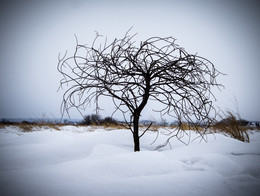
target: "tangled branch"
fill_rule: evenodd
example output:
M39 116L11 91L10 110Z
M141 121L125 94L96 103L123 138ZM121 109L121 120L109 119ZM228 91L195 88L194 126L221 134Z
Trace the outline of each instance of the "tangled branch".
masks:
M190 54L176 44L174 37L152 37L138 44L133 41L135 35L131 36L128 31L121 39L115 39L109 45L106 38L103 45L97 43L103 37L98 34L90 46L77 44L73 56L59 58L58 70L64 76L59 86L66 88L61 109L63 114L73 107L79 110L83 110L92 103L96 103L96 110L99 110L98 101L101 96L107 97L111 98L116 108L114 112L120 111L123 115L130 114L130 119L126 120L133 133L134 131L131 127L135 124L134 117L138 118L149 100L155 101L163 106L158 112L172 116L180 122L185 121L194 125L201 123L208 125L212 120L209 115L216 113L212 100L216 99L211 90L213 86L220 87L221 85L217 83L216 79L220 72L216 70L212 62L200 56Z

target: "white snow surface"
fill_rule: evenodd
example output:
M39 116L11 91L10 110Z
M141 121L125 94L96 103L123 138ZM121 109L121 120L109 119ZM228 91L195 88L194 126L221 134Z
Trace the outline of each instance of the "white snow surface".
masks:
M207 142L196 140L186 145L173 138L170 145L157 151L153 150L162 143L168 138L160 134L157 141L151 145L157 134L153 132L147 132L141 139L141 152L133 152L133 144L132 135L129 130L107 130L100 128L93 131L93 128L66 126L60 131L52 129L47 129L25 133L15 127L7 127L0 129L0 196L7 196L83 196L158 196L213 196L248 195L252 196L260 195L260 132L251 131L250 135L251 143L246 143L218 134L211 134L207 136ZM196 134L190 131L191 137L196 137Z

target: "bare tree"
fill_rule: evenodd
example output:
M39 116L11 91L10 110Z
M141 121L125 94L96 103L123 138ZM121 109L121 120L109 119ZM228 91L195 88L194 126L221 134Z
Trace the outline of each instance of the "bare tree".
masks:
M108 44L106 38L102 44L98 44L98 40L103 38L98 33L91 46L77 44L74 55L67 57L67 54L59 58L58 71L64 76L60 83L61 87L66 87L61 108L63 114L73 107L79 110L83 110L93 102L96 104L96 109L99 110L98 100L101 96L110 97L115 105L115 112L121 111L127 125L133 134L134 146L134 151L140 151L140 145L139 140L150 126L141 134L139 132L139 120L142 112L148 101L155 101L163 106L159 111L162 115L167 114L172 116L181 122L183 120L195 125L199 122L207 123L211 122L210 113L215 111L212 102L210 98L213 96L211 86L220 86L216 81L216 77L220 74L209 60L199 56L190 54L176 44L174 37L152 37L138 44L133 41L136 34L132 36L128 32L120 39L116 39Z

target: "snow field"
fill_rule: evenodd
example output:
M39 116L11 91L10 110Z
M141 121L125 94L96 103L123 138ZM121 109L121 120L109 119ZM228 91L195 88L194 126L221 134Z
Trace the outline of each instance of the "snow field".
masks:
M74 196L79 195L96 196L109 195L113 196L126 195L154 196L159 195L168 196L205 195L219 195L223 196L236 195L259 195L260 191L260 133L255 131L250 134L251 143L244 143L219 134L207 135L207 143L196 140L187 146L174 138L170 141L172 149L168 146L158 151L154 151L157 145L164 143L167 137L159 134L158 140L152 145L157 133L148 132L141 138L141 152L133 152L133 144L131 131L125 130L117 130L107 131L101 128L94 131L91 127L82 127L66 126L60 131L49 129L25 133L14 127L8 127L0 130L0 195L8 196L17 195L33 195L44 196L69 195ZM192 137L196 137L196 133L190 132Z

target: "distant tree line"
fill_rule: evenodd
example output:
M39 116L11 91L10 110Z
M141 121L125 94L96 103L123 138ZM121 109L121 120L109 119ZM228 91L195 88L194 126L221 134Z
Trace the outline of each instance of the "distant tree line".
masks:
M95 114L90 114L92 115L88 115L84 116L83 120L79 123L82 125L108 125L106 126L111 125L119 125L120 123L118 121L111 117L107 117L103 118L99 115Z

